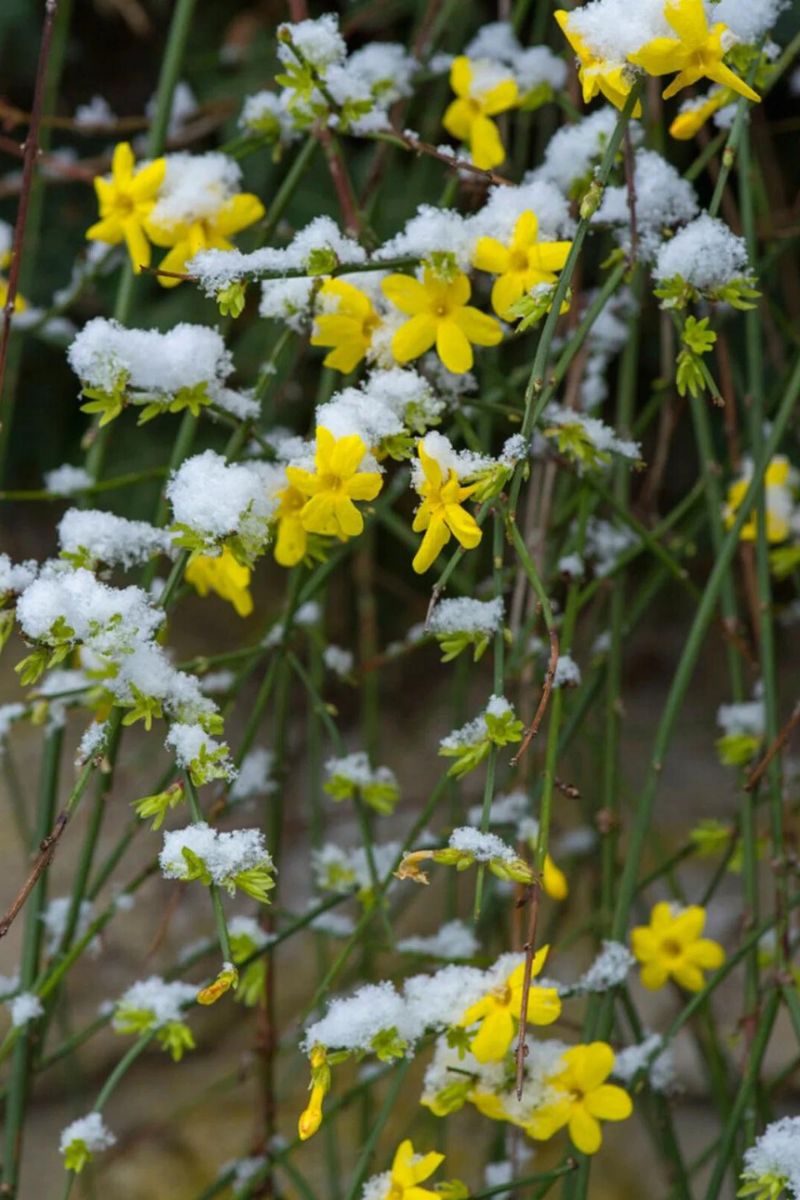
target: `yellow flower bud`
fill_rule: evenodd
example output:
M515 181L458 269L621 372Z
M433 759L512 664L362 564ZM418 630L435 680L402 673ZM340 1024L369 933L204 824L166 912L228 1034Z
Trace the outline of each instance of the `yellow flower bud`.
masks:
M238 970L230 963L225 963L214 981L198 993L196 999L199 1004L209 1006L215 1003L232 988L235 989L238 983L239 975Z

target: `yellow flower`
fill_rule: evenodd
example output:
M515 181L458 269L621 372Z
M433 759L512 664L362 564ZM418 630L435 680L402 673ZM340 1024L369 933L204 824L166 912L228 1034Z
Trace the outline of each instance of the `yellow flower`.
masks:
M225 546L219 556L198 555L188 563L185 574L186 581L194 587L201 596L205 597L212 591L231 603L240 618L249 616L253 610L253 600L249 590L251 572L249 568L238 563L231 551Z
M145 226L147 234L156 246L171 248L160 264L160 269L180 273L185 271L188 261L198 253L207 249L231 250L235 247L230 237L261 219L265 213L264 205L254 194L242 193L231 197L213 214L188 223L181 222L169 227L156 225L152 220L148 220ZM159 283L164 287L176 287L182 280L159 275Z
M391 346L394 357L401 364L416 359L434 346L444 366L453 373L462 374L471 369L474 359L471 343L487 346L497 345L502 339L502 332L497 320L467 304L471 291L469 278L459 271L452 280L443 279L426 267L422 282L406 275L392 274L383 281L382 288L388 299L411 319L400 326L393 336Z
M694 137L712 116L734 98L729 88L716 88L700 103L693 103L679 112L670 125L669 132L671 136L677 140L689 140Z
M766 535L769 542L775 544L787 539L791 531L790 520L794 506L790 482L790 462L783 456L776 456L771 461L765 473L764 479L766 514ZM726 528L731 527L752 480L747 477L736 481L729 486L724 514ZM755 541L757 537L757 516L755 511L741 529L740 536L741 541Z
M538 219L533 211L525 210L517 220L510 243L506 246L495 238L483 236L478 240L474 254L474 265L479 269L498 276L492 288L492 306L499 317L506 320L512 319L511 308L518 299L538 284L551 284L556 282L556 273L563 269L572 244L568 241L556 242L538 242Z
M310 1056L310 1063L312 1070L309 1102L298 1119L298 1135L302 1141L307 1140L317 1132L324 1118L322 1109L324 1098L330 1087L330 1069L327 1063L327 1056L324 1047L319 1045L312 1048Z
M709 28L702 0L665 0L664 17L678 36L674 38L657 37L629 56L629 61L655 77L676 72L677 76L662 94L667 100L685 87L691 86L703 78L708 78L755 102L760 100L760 96L723 63L724 56L734 40L725 24L719 22Z
M94 182L101 218L85 232L87 240L95 240L112 245L126 242L134 274L151 264L151 248L145 232L146 222L155 204L157 195L164 179L166 165L164 157L158 158L134 171L134 156L130 143L118 143L113 153L111 178L97 177Z
M631 936L631 949L642 966L640 977L642 984L650 990L660 989L670 978L693 993L701 990L705 982L703 971L718 969L726 959L722 947L715 941L701 937L706 919L706 910L699 905L676 910L666 901L653 906L649 925L633 928Z
M275 561L285 567L293 567L305 557L307 546L307 533L302 521L301 513L306 501L306 496L296 488L290 485L278 493L279 505L276 514L278 529L274 552Z
M415 572L421 574L428 570L453 535L465 549L475 548L481 542L482 532L476 521L460 504L474 492L476 485L462 488L454 470L450 467L445 480L440 463L427 453L423 442L418 442L418 451L424 478L418 489L423 501L416 513L412 527L415 532L426 532L412 564Z
M632 1101L623 1088L605 1083L613 1068L614 1054L610 1046L602 1042L576 1046L563 1053L564 1070L547 1081L550 1087L564 1095L535 1111L526 1129L535 1140L547 1140L566 1125L571 1139L578 1150L586 1154L595 1154L602 1144L601 1120L621 1121L628 1118L632 1112Z
M465 56L457 56L451 65L450 84L457 98L451 102L444 114L443 123L448 132L454 137L469 143L472 160L480 169L491 169L505 160L505 150L496 124L490 118L513 107L518 101L517 83L511 78L490 82L488 86L481 87L481 63L474 64Z
M363 517L353 501L369 501L376 497L382 486L382 476L376 472L359 472L358 468L367 452L367 447L359 435L355 434L338 439L327 429L320 427L317 431L314 473L292 466L287 468L287 477L291 485L308 498L300 512L301 525L307 532L335 536L344 541L361 533L364 526Z
M560 901L567 897L569 890L565 874L554 862L548 853L544 861L542 882L545 893L552 898Z
M424 1155L415 1155L411 1139L405 1139L396 1151L392 1165L389 1184L383 1200L439 1200L439 1192L417 1186L432 1175L444 1160L444 1155L436 1152L430 1152Z
M0 278L0 309L4 308L8 297L8 282L4 279ZM18 293L14 300L14 313L22 313L27 307L27 302Z
M459 1023L464 1028L481 1021L480 1028L471 1041L470 1051L480 1063L497 1061L503 1058L512 1042L520 1018L525 964L521 963L509 976L504 983L495 988L466 1010ZM530 987L527 1019L529 1024L548 1025L557 1020L561 1012L561 1003L555 988ZM535 978L540 973L550 948L544 947L533 958L531 977Z
M563 9L553 14L578 59L579 66L578 71L583 93L584 103L588 103L600 93L618 109L623 108L631 89L632 84L623 64L614 63L595 54L579 34L570 28L569 23L571 14ZM632 115L637 118L641 116L641 104L637 102Z
M373 334L380 322L371 300L363 291L339 279L328 279L320 290L320 297L332 297L338 300L337 312L323 313L316 317L314 334L311 339L311 345L332 348L325 358L323 365L347 373L353 370L365 356L370 346Z

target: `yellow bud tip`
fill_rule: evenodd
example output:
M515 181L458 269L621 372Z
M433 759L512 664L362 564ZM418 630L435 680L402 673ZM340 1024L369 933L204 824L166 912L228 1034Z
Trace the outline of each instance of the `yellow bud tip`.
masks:
M199 1004L209 1006L215 1003L232 988L235 989L238 984L239 975L237 969L230 964L226 964L212 983L198 992L196 999Z
M298 1123L298 1134L301 1141L305 1141L311 1138L319 1129L322 1123L322 1114L321 1109L314 1110L311 1105L300 1115Z

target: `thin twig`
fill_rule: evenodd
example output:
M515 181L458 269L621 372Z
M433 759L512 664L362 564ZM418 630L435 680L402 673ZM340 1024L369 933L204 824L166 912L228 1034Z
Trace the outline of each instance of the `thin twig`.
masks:
M373 135L377 138L396 143L414 153L431 157L457 171L464 171L479 177L489 184L503 186L515 186L512 180L492 170L480 168L472 162L457 155L455 151L449 152L424 141L411 131L405 130L390 129Z
M538 733L548 705L553 686L554 677L559 656L559 639L555 629L549 629L551 647L550 656L545 676L541 698L533 719L524 737L517 753L511 760L511 765L516 766Z
M45 12L30 123L24 147L24 154L21 191L12 245L6 302L3 312L3 324L0 339L0 406L2 402L3 389L12 316L14 311L19 282L25 233L29 210L34 171L39 149L39 133L53 32L53 28L59 0L46 0Z
M534 883L530 889L530 908L527 937L525 947L525 960L519 1020L518 1041L515 1054L516 1070L516 1088L517 1098L521 1100L524 1083L525 1060L527 1053L526 1032L538 916L540 896L540 883Z
M40 842L40 849L28 876L8 910L0 923L0 938L5 936L33 890L38 880L53 858L57 844L67 826L69 818L68 810L64 809L58 816L50 833Z
M795 707L791 715L763 757L750 773L744 786L745 791L750 792L755 789L774 758L786 745L793 731L800 723L800 702Z
M625 130L623 145L624 149L624 163L628 205L630 217L631 243L629 259L632 266L638 259L638 229L636 208L637 200L635 180L635 159L631 134L629 124Z

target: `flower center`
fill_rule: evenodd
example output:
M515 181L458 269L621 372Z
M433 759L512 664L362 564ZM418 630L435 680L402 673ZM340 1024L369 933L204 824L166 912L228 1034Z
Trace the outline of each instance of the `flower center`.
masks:
M476 98L469 98L466 102L469 108L471 114L474 118L481 115L481 104Z
M386 1200L402 1200L404 1189L399 1183L392 1183L387 1194Z
M677 958L681 956L682 952L682 946L674 939L665 939L662 943L662 951L665 956L671 958Z
M321 490L337 493L342 490L343 481L340 477L333 474L325 474L320 476Z
M508 1006L511 1000L511 988L506 984L502 984L492 990L492 995L497 1005L504 1007Z
M447 317L449 312L448 305L443 301L437 301L433 307L433 313L436 317L441 318Z
M115 199L115 206L120 213L124 216L129 215L134 212L135 205L131 196L126 193L118 193Z
M527 270L529 265L527 252L519 249L512 251L510 258L510 267L513 272L522 272Z

